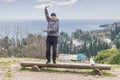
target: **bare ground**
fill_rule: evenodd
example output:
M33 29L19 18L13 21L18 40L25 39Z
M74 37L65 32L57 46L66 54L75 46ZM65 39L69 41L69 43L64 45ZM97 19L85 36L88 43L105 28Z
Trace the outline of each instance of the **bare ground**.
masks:
M113 68L110 72L114 74L115 74L117 75L113 77L103 76L98 76L96 75L92 76L94 75L84 74L72 73L58 72L49 72L41 71L43 72L38 72L28 71L30 70L26 71L21 71L17 69L20 68L19 64L12 64L11 66L7 71L11 73L7 73L5 71L7 70L0 70L0 80L120 80L120 68ZM5 75L6 74L6 77Z

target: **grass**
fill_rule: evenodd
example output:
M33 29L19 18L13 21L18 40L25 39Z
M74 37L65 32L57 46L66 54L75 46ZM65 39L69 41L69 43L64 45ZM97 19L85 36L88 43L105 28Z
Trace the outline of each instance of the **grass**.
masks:
M104 71L103 74L105 76L113 77L118 76L109 72Z
M4 66L2 65L6 66L9 66L9 62L0 62L0 66Z
M5 70L9 68L10 64L9 62L0 62L0 70Z
M43 71L48 72L56 72L69 73L79 74L88 75L93 75L91 70L87 70L79 69L72 70L70 69L62 70L58 70L50 68L43 68ZM116 75L106 71L103 71L102 77L103 76L113 77L116 76Z
M5 77L10 78L12 77L12 75L10 71L7 71L4 75Z
M30 71L31 69L32 68L22 67L18 70L23 71Z
M120 68L120 65L112 65L113 70L115 68Z
M84 71L76 69L65 69L61 70L50 68L43 68L42 71L47 72L56 72L67 73L80 74L90 74L91 76L92 72L90 70L86 71L82 70Z
M89 75L93 75L92 70L87 69L89 70L87 70L83 69L85 70L81 69L63 69L49 68L42 68L42 70L40 71L44 72L48 72L52 73L52 72L65 73L78 74ZM102 77L103 76L113 77L116 76L116 75L106 71L103 71ZM23 71L31 71L31 68L23 67L22 67L18 70Z

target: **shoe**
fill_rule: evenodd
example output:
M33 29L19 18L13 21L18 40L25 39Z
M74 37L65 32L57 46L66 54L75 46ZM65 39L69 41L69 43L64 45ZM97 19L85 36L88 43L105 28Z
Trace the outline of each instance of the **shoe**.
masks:
M51 61L47 61L46 64L50 64Z
M53 61L53 64L56 64L56 61Z

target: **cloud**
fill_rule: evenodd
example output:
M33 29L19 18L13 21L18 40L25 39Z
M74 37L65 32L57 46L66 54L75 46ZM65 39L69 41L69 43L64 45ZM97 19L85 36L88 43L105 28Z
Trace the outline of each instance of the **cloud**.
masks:
M0 1L5 2L9 2L7 3L11 2L14 2L16 0L0 0Z
M43 4L39 5L33 6L33 8L40 9L44 9L46 5L47 6L53 7L52 6L54 5L50 4Z
M41 3L42 3L42 4L34 6L32 7L38 9L42 9L46 6L52 6L50 7L55 6L65 6L72 5L78 1L79 0L36 0Z
M36 0L39 2L48 2L53 0Z
M69 0L67 1L61 1L57 2L57 5L61 6L70 5L71 5L77 2L79 0Z

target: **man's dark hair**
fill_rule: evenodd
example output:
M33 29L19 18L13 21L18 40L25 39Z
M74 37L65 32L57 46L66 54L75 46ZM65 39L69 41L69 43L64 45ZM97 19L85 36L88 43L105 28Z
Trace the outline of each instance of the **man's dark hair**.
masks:
M51 16L56 16L56 13L51 13Z

